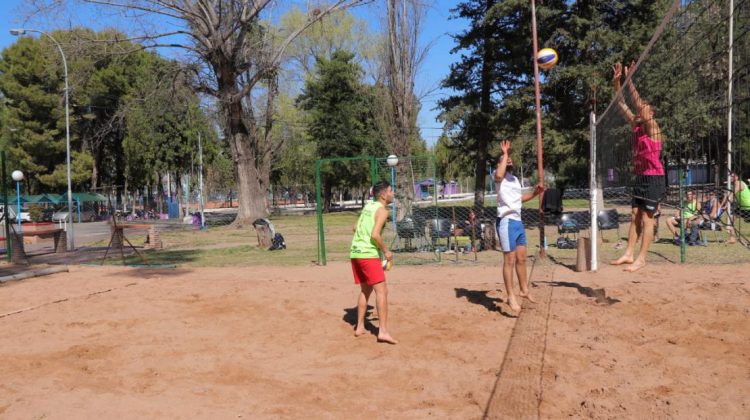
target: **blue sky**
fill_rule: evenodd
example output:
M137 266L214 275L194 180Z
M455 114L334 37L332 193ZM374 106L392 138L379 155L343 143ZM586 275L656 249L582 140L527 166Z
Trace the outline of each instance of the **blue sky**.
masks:
M457 56L449 54L455 43L449 35L458 33L466 28L467 22L462 20L450 20L450 11L460 0L432 0L432 6L428 8L424 23L420 42L426 44L432 42L433 44L417 77L416 94L421 95L428 94L422 98L423 104L418 120L422 135L431 146L441 134L440 125L435 119L439 111L434 110L437 101L446 95L445 91L438 89L440 82L449 72L450 64L457 60ZM23 0L2 0L2 17L0 17L0 50L13 43L17 39L9 34L9 29L24 26L22 10ZM367 6L355 9L355 14L368 22L374 31L378 28L383 7ZM32 26L36 29L47 30L57 29L53 25L35 21ZM60 26L75 25L79 22L64 23ZM100 21L96 18L84 19L91 22ZM87 24L96 29L97 25Z

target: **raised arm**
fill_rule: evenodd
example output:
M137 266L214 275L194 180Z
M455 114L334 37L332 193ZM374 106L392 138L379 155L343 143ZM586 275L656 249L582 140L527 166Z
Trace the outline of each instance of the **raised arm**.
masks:
M495 182L502 182L505 176L508 164L509 157L510 153L511 144L509 140L503 140L500 144L501 153L502 155L498 161L494 178Z
M637 117L643 122L644 129L650 138L656 141L662 141L662 137L661 130L654 116L654 111L652 106L641 97L631 77L627 84L628 90L631 97L636 108ZM631 76L634 71L635 61L631 61L631 64L625 68L625 77L627 78Z
M613 67L613 81L615 93L616 101L618 108L622 114L632 126L635 124L635 116L631 110L628 107L621 93L621 78L623 73L621 63L615 63Z

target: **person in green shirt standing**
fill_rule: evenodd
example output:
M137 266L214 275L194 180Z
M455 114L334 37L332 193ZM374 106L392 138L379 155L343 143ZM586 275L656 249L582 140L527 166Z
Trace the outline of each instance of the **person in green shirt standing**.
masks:
M373 200L366 204L354 228L354 234L350 250L350 257L355 284L360 286L361 292L358 297L357 310L357 323L354 336L358 337L366 333L364 321L369 297L374 289L376 296L376 306L379 320L378 341L397 345L397 341L390 335L387 329L387 288L385 282L385 270L381 261L381 254L388 262L392 261L393 255L384 243L381 233L388 215L387 206L394 201L394 195L390 184L384 180L373 186Z

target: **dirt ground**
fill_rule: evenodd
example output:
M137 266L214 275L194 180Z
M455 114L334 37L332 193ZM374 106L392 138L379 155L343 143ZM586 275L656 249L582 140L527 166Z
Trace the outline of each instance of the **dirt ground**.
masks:
M540 408L543 417L630 418L701 418L746 419L750 417L750 265L692 265L652 264L636 273L625 273L613 266L605 266L597 273L575 273L565 269L557 269L552 295L542 382L542 400Z
M0 418L44 419L127 418L425 418L481 418L486 410L516 322L499 291L499 268L470 265L396 267L389 273L391 333L402 342L395 346L377 343L373 335L353 338L354 305L357 295L347 263L322 267L269 267L143 270L112 267L71 267L72 272L3 284L0 289ZM538 283L536 293L553 286L541 379L541 404L538 411L542 418L577 417L698 417L745 418L750 410L750 275L750 265L703 267L660 264L630 275L606 266L598 273L574 273L560 265L551 282Z

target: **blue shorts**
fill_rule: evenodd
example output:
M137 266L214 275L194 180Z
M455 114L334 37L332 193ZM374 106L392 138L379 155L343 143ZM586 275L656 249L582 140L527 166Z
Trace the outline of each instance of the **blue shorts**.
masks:
M517 246L526 246L527 242L523 223L518 220L506 218L497 218L496 223L496 229L503 252L511 252L516 250Z

